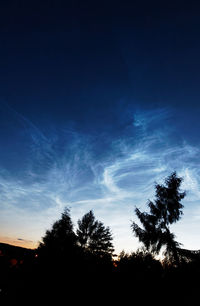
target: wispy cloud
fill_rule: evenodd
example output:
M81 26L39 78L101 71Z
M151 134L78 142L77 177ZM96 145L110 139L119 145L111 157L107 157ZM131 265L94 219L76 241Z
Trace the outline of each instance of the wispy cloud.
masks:
M172 136L172 127L167 120L172 117L172 111L167 109L158 109L154 111L137 111L133 118L134 137L116 139L111 146L112 150L102 157L95 154L95 145L102 140L88 135L81 134L75 131L64 129L66 130L56 137L49 135L48 140L39 129L25 119L31 131L31 135L33 151L38 152L30 162L25 174L17 178L2 168L0 172L0 200L1 222L4 232L11 230L20 238L25 230L31 233L31 240L39 240L44 233L59 216L65 206L69 206L74 220L79 218L90 209L94 210L98 218L110 225L115 237L115 245L118 252L121 248L134 249L137 245L137 241L133 238L130 228L130 219L134 219L134 205L138 206L145 210L147 199L154 197L154 182L162 182L165 177L175 170L184 178L183 188L188 192L185 202L186 212L189 204L193 203L191 210L196 212L190 214L194 223L194 216L200 212L197 202L200 194L200 172L197 167L200 151L198 147L194 147L185 140L177 145ZM26 180L27 176L31 177L28 184Z
M120 214L125 215L124 210L130 207L136 205L145 211L147 208L146 203L149 198L154 199L154 191L153 187L156 181L162 183L165 177L169 175L172 171L177 171L178 175L182 176L184 180L182 186L183 190L187 190L187 195L184 202L186 212L184 218L185 223L196 222L197 216L199 211L200 172L197 167L200 153L199 148L191 145L185 141L178 145L173 140L170 134L171 127L167 131L163 117L167 115L161 111L161 117L157 111L156 115L151 118L151 113L145 114L145 122L140 123L145 127L145 136L144 133L144 128L141 132L142 138L139 131L136 138L129 150L124 157L117 160L112 164L104 168L103 183L112 196L113 210L114 204L123 199L123 207ZM182 233L175 227L183 243L193 248L195 243L192 245L192 238L184 240ZM156 119L156 124L161 126L155 132L147 126ZM159 137L162 133L164 137ZM124 224L124 230L127 224ZM143 118L142 113L140 118ZM180 226L182 227L182 222Z

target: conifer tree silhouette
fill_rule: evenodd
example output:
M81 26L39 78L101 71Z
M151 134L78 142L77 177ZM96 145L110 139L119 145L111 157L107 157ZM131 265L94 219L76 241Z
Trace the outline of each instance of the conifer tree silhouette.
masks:
M44 267L50 267L56 271L67 269L70 269L77 264L75 262L77 251L77 239L76 235L73 230L73 225L70 214L68 208L66 208L62 214L60 219L54 222L51 229L46 231L45 235L42 239L38 248L39 259L41 260Z
M134 210L141 223L143 228L139 227L134 221L131 226L134 233L144 245L146 249L150 251L155 254L158 254L163 246L165 249L164 254L167 259L172 262L178 262L178 251L180 244L175 240L175 236L170 230L170 225L178 221L183 213L183 206L180 202L185 196L185 192L180 192L180 186L183 178L178 177L175 171L170 176L165 179L165 185L155 184L156 193L154 202L150 201L148 202L148 206L150 210L149 214L146 212L142 212L137 208Z
M105 227L102 222L96 220L93 211L90 210L90 211L83 216L81 220L78 220L78 227L77 232L78 240L82 248L96 255L101 255L99 256L108 255L112 255L113 250L114 252L112 241L112 235L109 227Z
M51 230L47 230L44 237L43 236L42 241L40 244L40 248L44 247L48 248L59 249L63 250L64 249L68 246L72 246L76 244L76 236L73 230L73 225L68 208L65 208L64 212L62 214L60 219L54 223Z

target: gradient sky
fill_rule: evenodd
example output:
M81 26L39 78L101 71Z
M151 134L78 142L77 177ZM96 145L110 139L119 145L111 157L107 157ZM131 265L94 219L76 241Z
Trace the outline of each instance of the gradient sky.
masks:
M60 216L66 206L70 207L71 215L75 228L78 219L91 209L97 218L112 229L115 249L117 253L123 249L129 252L138 249L138 241L131 232L131 220L138 221L134 213L135 206L147 211L147 199L154 199L154 182L162 183L165 177L176 171L184 180L181 188L187 192L184 202L184 216L172 229L185 248L200 249L199 237L200 233L200 140L199 136L200 126L200 4L196 1L148 2L142 1L103 1L1 1L0 6L0 207L0 241L31 247L36 247L42 236Z

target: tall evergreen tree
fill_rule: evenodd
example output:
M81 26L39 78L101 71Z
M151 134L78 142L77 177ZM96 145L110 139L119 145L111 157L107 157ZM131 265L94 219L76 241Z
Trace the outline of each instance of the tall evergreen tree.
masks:
M39 246L39 250L53 257L65 256L66 257L73 253L77 240L76 236L73 230L73 225L68 208L66 208L62 214L60 219L54 223L51 230L47 230L44 237L43 236L42 241Z
M175 235L170 231L170 225L178 221L183 213L183 206L180 201L185 197L185 192L180 192L180 186L183 178L178 177L175 171L170 176L165 179L165 185L156 184L155 189L156 189L155 202L149 201L148 204L150 211L149 213L145 212L141 212L137 207L135 210L136 214L142 224L143 228L139 227L134 221L132 224L132 229L134 233L144 245L146 249L156 254L160 253L160 251L163 246L165 250L164 254L169 260L177 262L178 260L178 249L180 245L175 239Z
M114 250L113 248L112 239L112 235L109 227L105 227L102 222L96 220L93 211L90 211L84 215L81 220L78 220L78 225L77 234L79 243L81 247L90 252L96 255L111 255Z

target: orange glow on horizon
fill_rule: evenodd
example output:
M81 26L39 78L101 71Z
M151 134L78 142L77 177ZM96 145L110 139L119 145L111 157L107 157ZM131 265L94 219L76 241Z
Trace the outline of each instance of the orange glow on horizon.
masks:
M33 249L37 248L38 244L37 242L29 240L13 238L9 237L0 236L0 243L4 243L12 245L21 247L31 249Z

